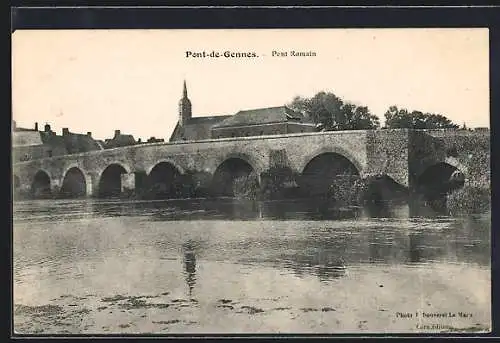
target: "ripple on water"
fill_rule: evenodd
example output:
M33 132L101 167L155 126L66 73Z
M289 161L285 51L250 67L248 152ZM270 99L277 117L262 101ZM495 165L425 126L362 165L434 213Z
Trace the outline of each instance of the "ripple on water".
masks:
M69 313L88 307L92 313L80 313L78 319L97 320L96 325L87 330L98 333L141 330L155 322L156 330L174 330L212 328L211 314L230 325L229 330L258 321L260 317L270 318L267 323L276 323L284 318L298 318L294 323L308 323L301 316L312 322L320 316L334 316L344 323L345 313L353 315L351 322L363 322L362 313L383 313L388 316L399 304L423 297L434 306L434 294L416 295L415 283L440 283L439 294L450 304L469 296L472 306L479 314L486 311L476 294L463 279L474 279L486 289L490 258L488 227L475 228L476 222L447 218L327 220L229 220L218 212L200 208L200 201L191 210L176 203L158 203L143 206L133 202L67 203L59 201L46 205L42 203L24 204L17 209L14 228L14 287L18 306L15 317L42 318L41 313L57 314L60 309ZM90 324L54 327L40 319L32 330L80 332ZM71 293L80 296L91 289L98 295L86 299L58 298L62 294ZM58 299L50 302L54 307L33 307L33 300ZM385 326L370 319L363 327L384 330ZM171 221L175 216L180 216L186 220ZM117 317L121 320L110 325L110 320ZM434 289L430 286L417 289Z

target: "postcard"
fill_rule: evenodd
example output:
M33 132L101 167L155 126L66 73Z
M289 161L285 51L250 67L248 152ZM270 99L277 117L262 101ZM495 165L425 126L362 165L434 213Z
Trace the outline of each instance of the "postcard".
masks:
M257 334L434 333L489 332L491 328L491 225L489 75L489 33L487 29L420 29L412 29L18 30L12 34L12 84L13 304L13 329L15 334Z

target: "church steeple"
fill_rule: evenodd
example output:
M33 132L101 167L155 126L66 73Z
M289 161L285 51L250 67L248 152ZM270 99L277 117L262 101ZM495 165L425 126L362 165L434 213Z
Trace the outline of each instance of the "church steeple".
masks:
M192 117L192 108L191 103L188 97L186 82L184 79L183 88L183 95L180 101L179 102L179 124L182 126L188 123Z
M184 79L183 86L183 98L188 98L187 91L186 81Z

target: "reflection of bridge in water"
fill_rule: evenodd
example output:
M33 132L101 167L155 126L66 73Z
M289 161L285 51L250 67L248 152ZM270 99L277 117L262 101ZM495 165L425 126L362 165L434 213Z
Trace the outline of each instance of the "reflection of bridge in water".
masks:
M278 225L279 234L268 233L269 237L247 237L234 246L247 248L240 254L243 262L251 264L265 263L279 269L284 269L299 277L315 276L323 283L348 276L350 271L363 265L384 265L389 266L426 264L445 260L456 263L473 261L488 267L490 258L489 232L490 224L487 217L462 219L441 218L421 220L421 228L411 220L387 220L379 221L375 219L362 220L317 222L318 224L304 221L298 224L297 235L291 234L288 228ZM262 247L266 247L265 253L260 252ZM288 226L293 226L296 221L292 221ZM285 235L287 239L280 239Z
M265 264L300 277L317 277L319 281L326 282L348 276L350 271L361 264L395 265L400 264L417 264L439 261L445 258L454 262L472 262L487 266L490 260L490 222L488 216L465 218L389 218L379 219L344 215L336 218L330 215L329 219L344 219L316 221L318 213L305 211L310 203L304 200L302 210L297 202L291 210L288 202L283 202L280 211L275 211L280 201L269 203L262 202L226 200L184 200L152 201L106 201L90 199L77 200L37 201L18 202L14 206L14 217L18 225L32 225L33 217L42 225L65 222L81 219L85 222L100 223L103 217L106 223L114 216L121 216L114 221L119 223L130 222L132 232L140 241L144 228L150 227L160 234L162 244L167 240L179 245L173 252L178 256L187 296L196 298L200 267L204 260L237 259L236 263ZM224 235L205 233L204 228L215 227L219 233L232 232L225 240ZM144 236L147 245L152 243L151 235ZM184 220L179 232L177 220ZM170 232L174 234L172 239L167 238ZM215 219L215 225L208 222Z
M436 137L426 132L409 130L358 130L330 132L232 138L192 142L162 143L147 144L48 158L13 164L15 195L34 198L55 197L126 197L131 196L146 199L183 198L215 196L235 196L238 180L244 179L242 188L253 187L272 193L281 192L285 188L293 188L295 192L284 193L284 198L296 197L322 196L327 193L340 194L339 187L333 187L341 180L350 180L347 190L358 180L365 180L372 200L389 199L395 194L425 194L429 199L438 198L454 187L464 183L468 172L467 162L473 155L471 151L451 149L442 137ZM490 166L484 166L485 174Z

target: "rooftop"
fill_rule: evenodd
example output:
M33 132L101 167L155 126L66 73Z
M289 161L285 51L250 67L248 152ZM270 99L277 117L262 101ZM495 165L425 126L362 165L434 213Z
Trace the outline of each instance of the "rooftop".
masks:
M50 125L47 124L44 131L37 130L38 125L35 125L36 129L30 129L15 127L12 133L12 146L15 147L25 146L46 145L51 147L51 149L69 154L103 149L101 145L91 137L90 133L84 134L80 134L72 133L66 128L63 129L62 135L58 135L50 129Z
M40 132L32 130L24 130L22 129L17 131L17 130L13 132L12 137L12 145L13 147L22 146L27 146L42 145L43 143Z
M213 116L195 117L190 119L189 123L182 126L178 124L176 125L170 138L170 142L184 140L191 141L207 139L211 139L211 128L218 123L226 119L232 117L225 115L223 116Z
M247 110L242 110L213 126L215 128L254 125L273 123L293 121L296 122L305 123L305 118L302 114L291 109L286 106L279 106L277 107L272 107Z

